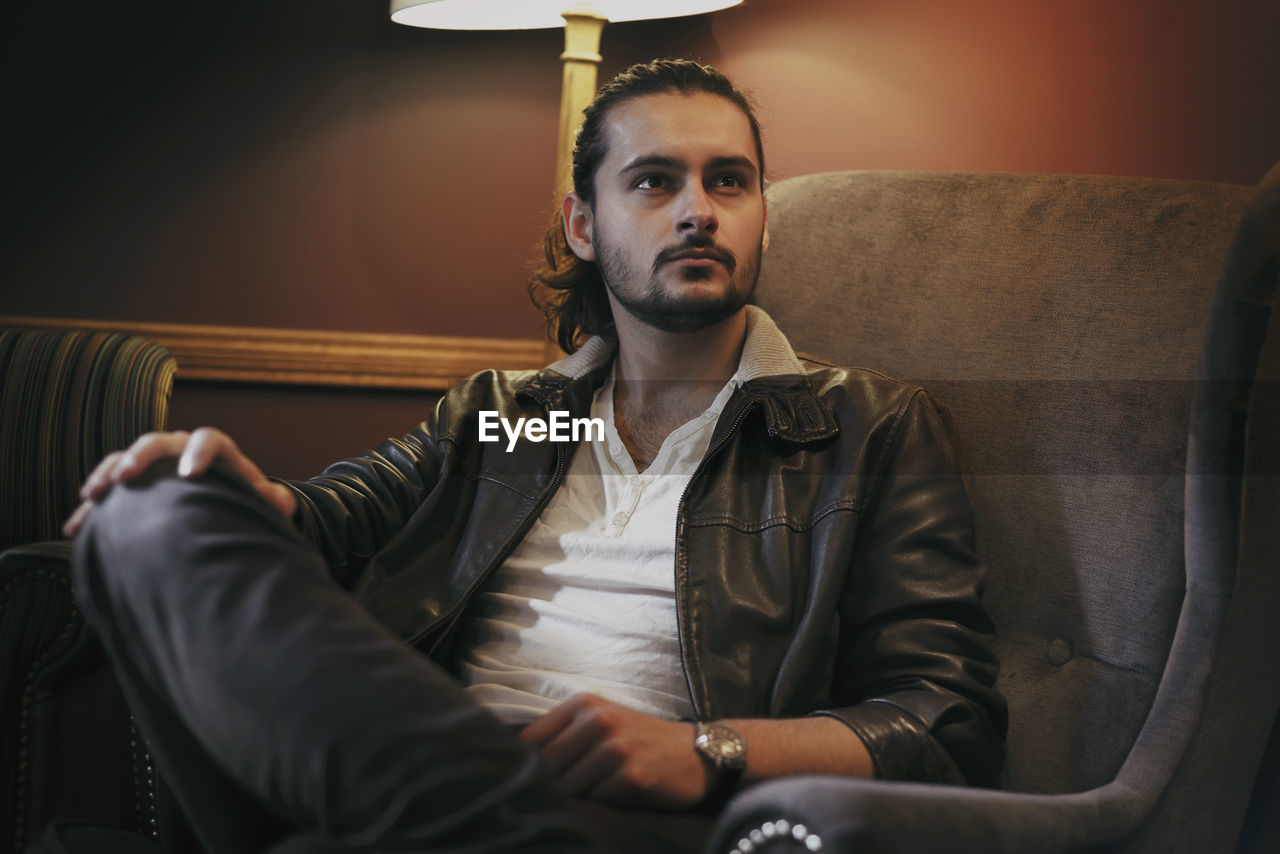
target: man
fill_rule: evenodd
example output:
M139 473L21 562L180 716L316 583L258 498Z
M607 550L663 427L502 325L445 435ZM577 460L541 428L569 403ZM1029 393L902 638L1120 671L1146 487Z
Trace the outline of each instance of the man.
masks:
M979 600L985 574L972 551L970 511L948 415L923 392L872 373L799 360L763 311L747 306L768 241L760 133L748 101L717 71L686 61L659 61L623 71L588 108L575 152L574 177L539 280L556 291L551 308L567 358L536 374L485 372L450 389L427 424L303 483L271 482L218 431L152 436L104 462L84 486L85 503L67 525L80 536L77 571L87 614L100 630L142 728L209 848L258 851L277 843L377 850L573 850L588 844L658 850L638 833L665 824L693 851L713 809L739 786L781 774L826 773L996 784L1005 724L989 644L992 626ZM544 442L531 432L487 442L482 423L522 424L558 413L600 419L604 441ZM178 478L153 464L176 456Z

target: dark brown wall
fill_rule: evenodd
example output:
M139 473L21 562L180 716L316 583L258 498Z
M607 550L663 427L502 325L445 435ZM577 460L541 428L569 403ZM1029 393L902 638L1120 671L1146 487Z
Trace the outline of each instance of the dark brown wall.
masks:
M1019 0L848 0L753 3L751 10L712 16L712 32L724 54L723 69L755 90L765 105L775 177L833 169L923 169L1064 172L1190 178L1254 184L1280 156L1280 64L1273 35L1280 24L1280 4L1267 0L1045 0L1036 3Z
M374 447L386 437L403 435L427 417L438 395L425 392L375 392L350 389L286 388L271 386L232 387L202 383L179 384L172 399L170 425L188 429L207 424L216 425L232 436L244 451L270 474L299 480L314 475L331 462Z
M15 11L4 34L6 186L0 278L0 314L531 338L541 330L522 287L549 210L559 90L560 31L452 33L391 25L383 0L277 0L271 3L107 4L72 0ZM828 169L958 169L1150 175L1254 183L1280 154L1280 53L1274 46L1280 8L1273 0L1050 0L1039 4L1016 0L749 0L742 6L710 16L606 27L603 75L653 55L683 55L718 64L759 99L773 178ZM228 425L272 472L301 477L324 462L413 426L428 402L418 395L187 386L176 391L172 423L183 428L206 422Z

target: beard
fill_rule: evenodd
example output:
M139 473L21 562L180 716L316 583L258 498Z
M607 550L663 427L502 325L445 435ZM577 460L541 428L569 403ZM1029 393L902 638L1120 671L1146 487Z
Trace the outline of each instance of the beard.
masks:
M759 247L741 263L732 252L715 244L714 239L705 235L695 235L658 253L645 279L630 266L617 246L612 244L597 230L594 246L605 286L621 306L639 321L666 333L692 333L707 329L733 316L747 303L756 288L763 249ZM718 253L718 259L729 275L728 286L717 293L684 291L679 286L665 287L658 275L660 268L676 254L689 249L708 249ZM710 278L715 271L705 267L682 267L679 273L679 281L693 284Z

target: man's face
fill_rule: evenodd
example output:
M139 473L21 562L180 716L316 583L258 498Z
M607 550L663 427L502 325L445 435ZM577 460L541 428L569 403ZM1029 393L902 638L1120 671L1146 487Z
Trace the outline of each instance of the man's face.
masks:
M747 117L734 103L714 95L666 93L632 99L611 110L605 126L608 151L594 176L595 204L589 207L574 197L566 201L566 231L575 254L599 264L616 318L622 310L644 324L669 332L696 332L723 321L741 309L754 289L767 236L766 214L753 134Z

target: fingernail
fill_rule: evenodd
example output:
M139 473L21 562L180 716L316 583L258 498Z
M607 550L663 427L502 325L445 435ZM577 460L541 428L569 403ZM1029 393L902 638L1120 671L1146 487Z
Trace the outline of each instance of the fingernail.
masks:
M185 456L180 458L177 469L179 476L184 477L188 477L192 474L193 464L191 460Z

